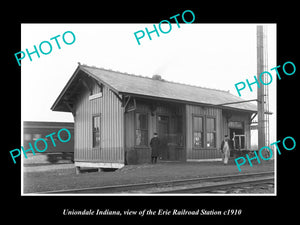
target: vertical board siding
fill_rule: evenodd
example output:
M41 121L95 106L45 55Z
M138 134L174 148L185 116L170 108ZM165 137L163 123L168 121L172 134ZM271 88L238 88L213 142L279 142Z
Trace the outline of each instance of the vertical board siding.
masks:
M207 159L220 158L221 156L219 149L220 149L222 139L223 135L222 128L223 123L222 120L222 110L218 108L204 107L192 105L186 105L186 137L187 159ZM216 148L212 149L205 148L201 149L194 149L193 146L193 115L197 115L205 117L206 116L211 116L215 118L216 118ZM205 135L204 138L206 138Z
M85 89L84 88L77 102L76 107L75 140L75 161L104 162L115 162L124 163L124 137L123 130L124 126L123 115L123 109L119 100L110 89L105 86L103 88L103 93L102 97L91 100L89 100L89 90ZM92 115L100 115L101 125L100 123L101 129L100 133L101 135L101 143L99 148L92 148ZM94 85L94 89L100 90L99 86Z

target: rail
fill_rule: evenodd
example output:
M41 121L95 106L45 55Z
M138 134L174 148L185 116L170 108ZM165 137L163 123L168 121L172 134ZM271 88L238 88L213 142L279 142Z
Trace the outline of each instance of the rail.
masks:
M215 187L218 188L222 186L226 186L250 183L269 182L274 182L274 171L270 172L250 173L220 176L196 178L175 180L155 182L138 183L130 184L116 185L75 189L57 190L45 192L40 192L36 194L86 194L91 193L95 194L99 193L103 194L107 193L111 194L116 193L173 193L184 193L184 190L188 192L193 190L200 189L198 191L211 189Z

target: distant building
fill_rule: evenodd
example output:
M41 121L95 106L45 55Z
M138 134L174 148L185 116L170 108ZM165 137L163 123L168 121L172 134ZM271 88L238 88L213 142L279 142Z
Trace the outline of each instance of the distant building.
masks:
M53 111L72 112L75 123L74 129L75 145L75 166L80 167L101 167L120 168L126 164L146 163L151 161L149 144L154 132L157 132L161 142L160 159L165 160L187 161L209 159L217 159L221 157L219 150L224 135L228 134L232 139L235 133L236 143L235 147L241 149L250 149L250 123L257 111L256 106L244 100L225 91L199 87L166 81L156 74L153 78L139 76L83 65L79 65L51 108Z

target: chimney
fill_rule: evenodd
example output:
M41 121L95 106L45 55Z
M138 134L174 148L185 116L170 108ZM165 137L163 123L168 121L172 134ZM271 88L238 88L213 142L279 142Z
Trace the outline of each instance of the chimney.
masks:
M162 75L154 75L153 74L152 79L157 80L163 81L161 80L163 80L161 76Z

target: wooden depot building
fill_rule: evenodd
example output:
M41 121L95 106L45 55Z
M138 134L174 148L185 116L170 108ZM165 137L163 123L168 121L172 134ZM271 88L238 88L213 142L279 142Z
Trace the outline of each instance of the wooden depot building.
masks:
M257 111L256 106L226 91L212 89L166 81L162 79L159 75L155 75L151 78L133 75L79 64L76 70L59 95L51 108L54 111L71 112L74 117L74 159L76 167L120 168L127 164L149 163L151 159L151 150L149 144L154 132L157 132L160 139L160 159L170 161L216 160L221 158L220 147L225 134L238 139L236 146L240 149L250 149L250 124Z

